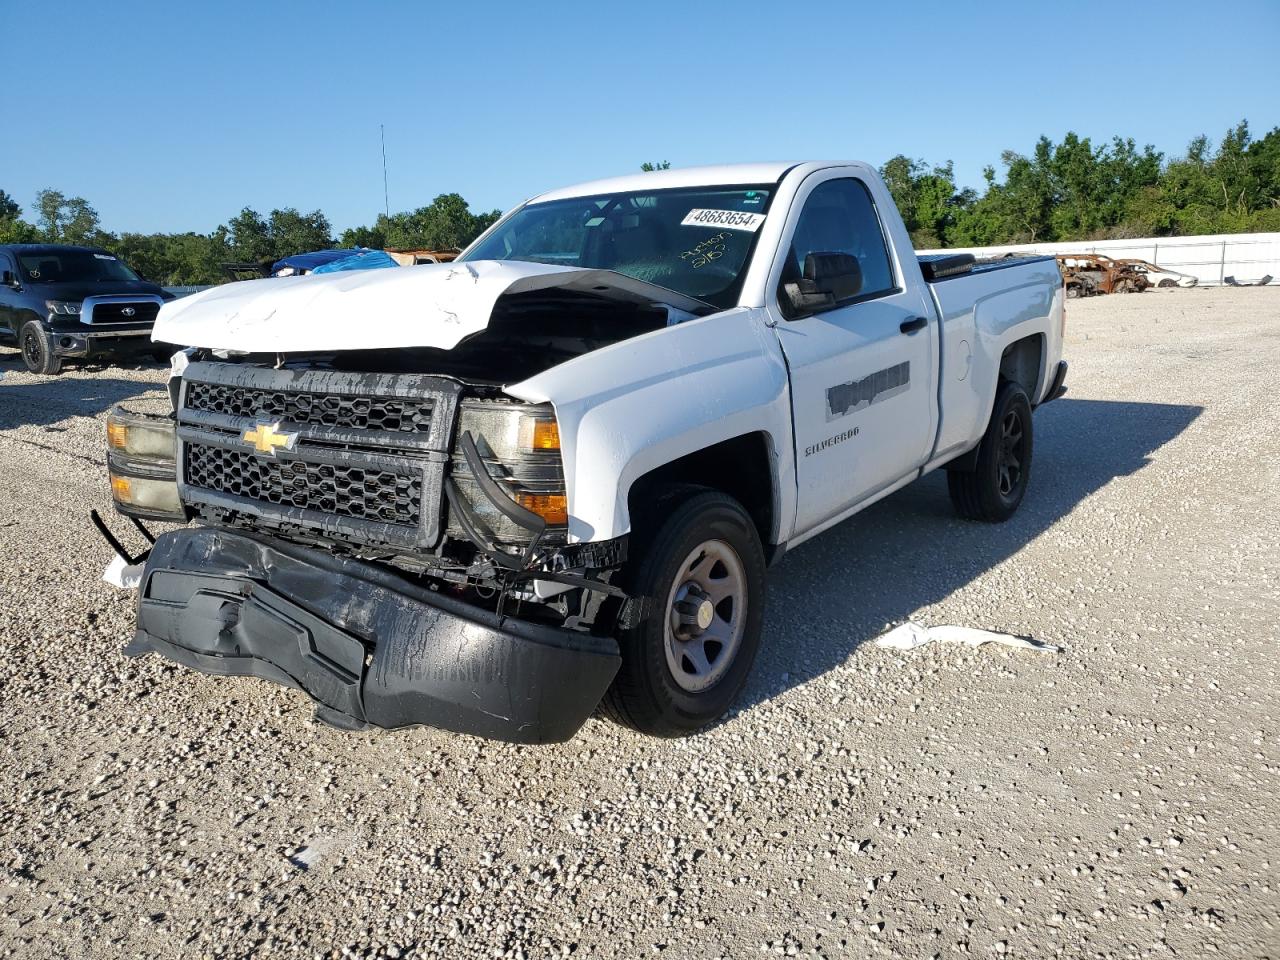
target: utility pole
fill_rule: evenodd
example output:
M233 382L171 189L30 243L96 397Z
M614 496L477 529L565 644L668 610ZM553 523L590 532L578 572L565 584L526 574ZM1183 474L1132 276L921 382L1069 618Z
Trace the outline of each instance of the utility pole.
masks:
M387 218L389 219L389 205L387 181L386 148L385 150L385 126L380 124L382 155L384 182L384 210Z

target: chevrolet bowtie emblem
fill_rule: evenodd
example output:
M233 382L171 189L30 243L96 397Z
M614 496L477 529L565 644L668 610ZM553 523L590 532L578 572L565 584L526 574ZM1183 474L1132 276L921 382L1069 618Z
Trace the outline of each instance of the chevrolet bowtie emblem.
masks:
M253 429L245 431L242 436L243 441L249 443L259 452L274 456L277 449L281 448L292 450L298 438L298 434L278 431L279 424L258 423Z

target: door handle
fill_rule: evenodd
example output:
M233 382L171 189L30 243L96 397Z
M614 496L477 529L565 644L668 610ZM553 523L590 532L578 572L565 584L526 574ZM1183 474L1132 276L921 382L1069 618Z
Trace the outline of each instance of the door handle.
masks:
M904 334L911 334L923 328L927 325L927 319L924 317L917 317L904 321L900 325L900 331Z

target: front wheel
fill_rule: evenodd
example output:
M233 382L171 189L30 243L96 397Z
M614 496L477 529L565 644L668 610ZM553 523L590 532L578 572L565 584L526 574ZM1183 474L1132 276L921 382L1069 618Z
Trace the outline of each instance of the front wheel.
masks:
M22 326L20 333L20 347L24 364L31 373L46 375L55 375L61 370L62 359L54 354L52 340L48 333L38 321L29 321Z
M628 577L633 597L642 597L643 615L617 632L623 662L603 703L605 713L617 721L650 735L672 737L690 734L722 716L744 687L759 646L763 612L765 569L764 553L753 522L738 502L718 492L692 492L642 537Z
M948 488L954 507L961 516L967 519L1001 522L1010 518L1017 510L1025 494L1030 476L1033 449L1032 412L1027 392L1017 382L1005 382L999 388L989 424L980 444L974 471L948 471Z

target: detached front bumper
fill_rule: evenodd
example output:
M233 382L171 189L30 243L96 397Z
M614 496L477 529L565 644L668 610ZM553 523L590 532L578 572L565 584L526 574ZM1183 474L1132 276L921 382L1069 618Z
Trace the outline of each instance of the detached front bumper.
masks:
M153 652L209 675L252 675L307 692L316 702L316 718L343 729L396 728L421 724L513 742L558 742L570 739L597 705L620 666L616 641L500 616L430 591L380 567L318 551L209 528L192 528L161 535L148 558L139 591L138 630L126 653L134 657Z

